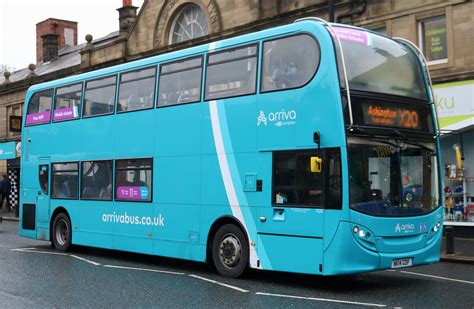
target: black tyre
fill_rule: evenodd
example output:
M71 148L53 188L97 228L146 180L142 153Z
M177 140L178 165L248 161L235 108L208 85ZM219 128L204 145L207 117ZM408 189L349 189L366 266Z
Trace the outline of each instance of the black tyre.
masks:
M54 219L52 229L52 242L55 248L59 251L65 252L71 249L71 244L72 234L71 223L69 217L64 213L59 213Z
M212 246L212 253L213 263L218 272L223 276L231 278L237 278L244 272L247 267L249 259L249 244L242 230L235 225L231 224L226 224L219 228L213 239Z

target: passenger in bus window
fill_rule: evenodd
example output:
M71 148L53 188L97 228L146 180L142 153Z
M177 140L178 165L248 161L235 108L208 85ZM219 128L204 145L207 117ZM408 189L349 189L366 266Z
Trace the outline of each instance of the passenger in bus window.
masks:
M280 89L291 88L296 86L300 84L300 71L297 66L295 62L285 59L281 60L279 59L274 66L272 77L272 82L275 89Z

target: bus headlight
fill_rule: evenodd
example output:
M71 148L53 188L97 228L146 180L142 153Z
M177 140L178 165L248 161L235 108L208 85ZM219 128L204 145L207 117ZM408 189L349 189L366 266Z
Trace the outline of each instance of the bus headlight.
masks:
M440 231L441 226L441 222L438 222L433 226L432 231L436 233L439 229Z
M366 227L362 227L359 225L353 225L352 228L353 236L356 241L362 246L372 251L376 251L376 238L372 232L367 228Z

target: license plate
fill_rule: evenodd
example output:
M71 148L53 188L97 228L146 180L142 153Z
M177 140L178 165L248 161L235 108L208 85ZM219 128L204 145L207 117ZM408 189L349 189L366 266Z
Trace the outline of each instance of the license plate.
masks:
M391 268L398 268L409 267L413 265L413 263L412 258L404 258L402 259L396 259L392 260Z

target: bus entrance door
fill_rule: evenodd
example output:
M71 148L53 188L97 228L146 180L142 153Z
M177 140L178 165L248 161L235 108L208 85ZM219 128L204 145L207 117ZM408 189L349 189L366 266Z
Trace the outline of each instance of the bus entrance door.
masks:
M49 157L45 158L40 158L38 163L38 174L39 186L37 192L36 204L37 222L49 222L50 202L49 187L50 189L50 158Z

